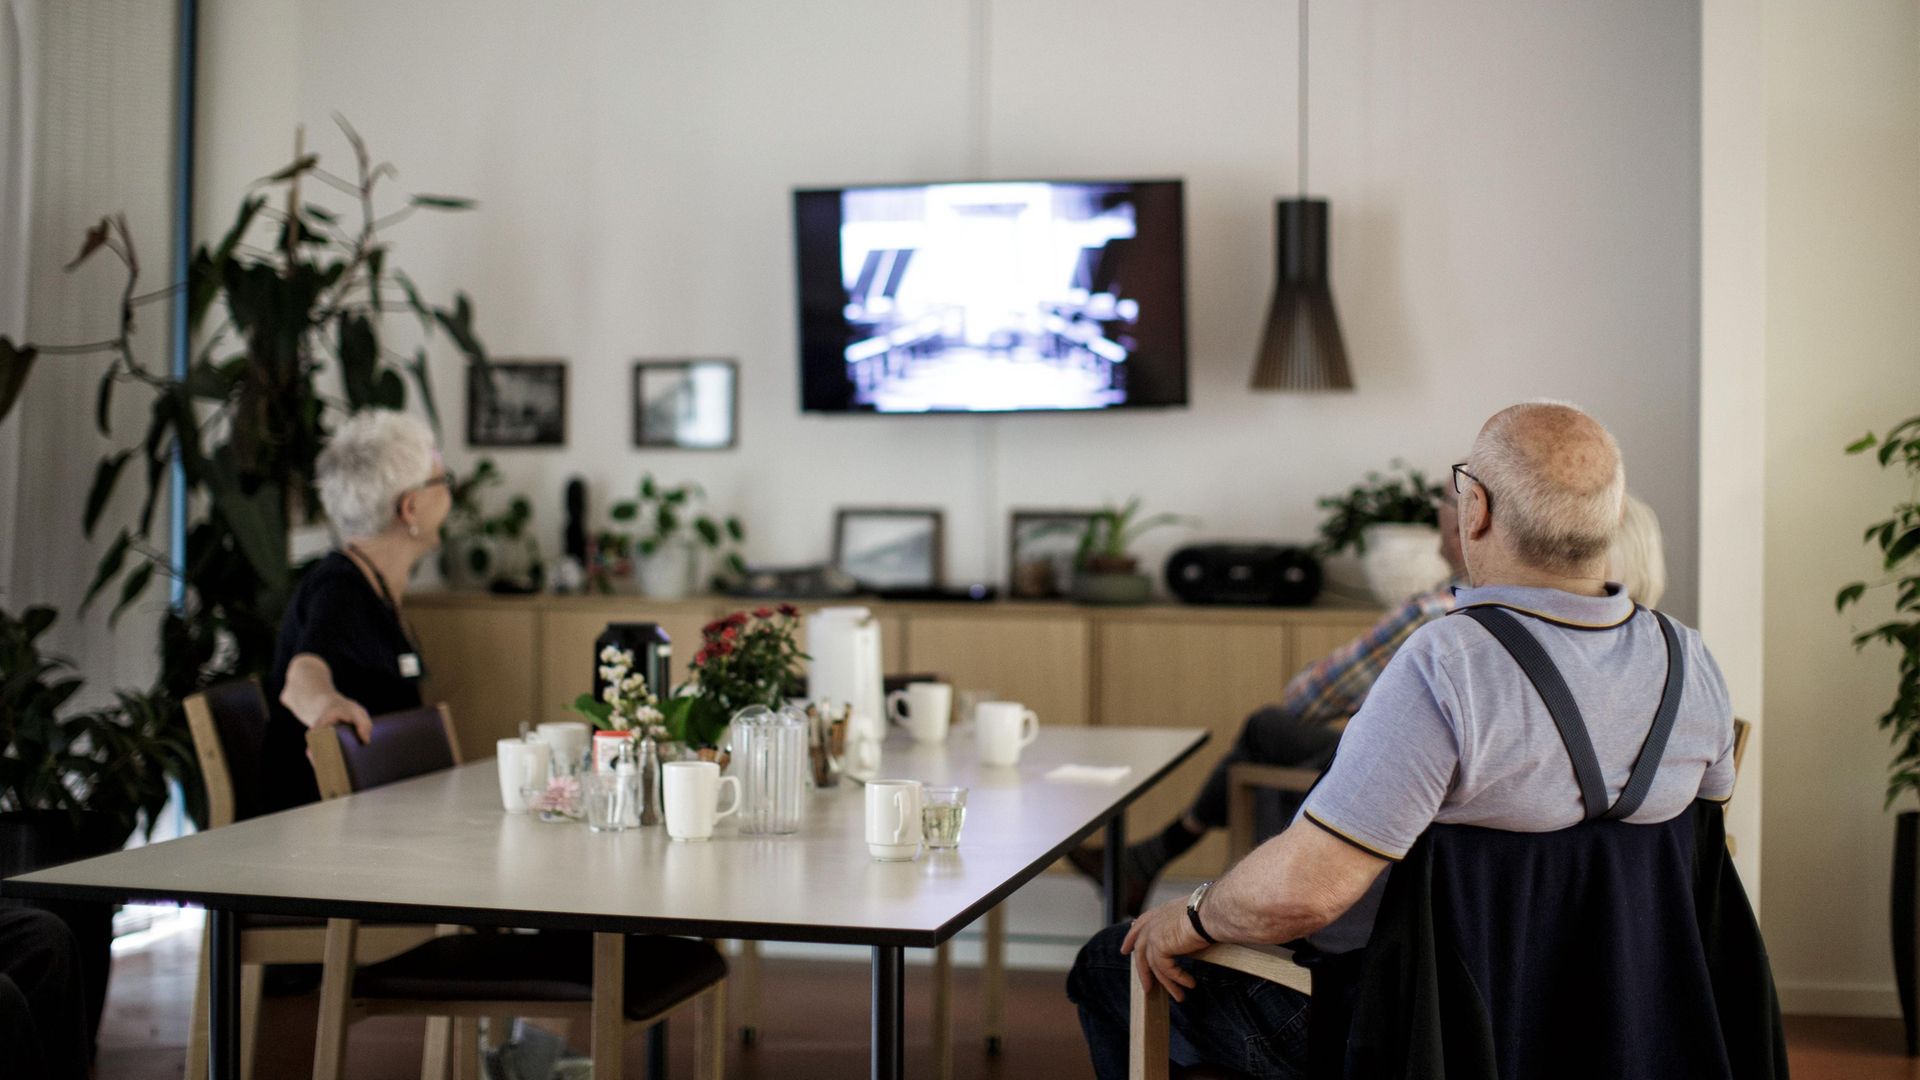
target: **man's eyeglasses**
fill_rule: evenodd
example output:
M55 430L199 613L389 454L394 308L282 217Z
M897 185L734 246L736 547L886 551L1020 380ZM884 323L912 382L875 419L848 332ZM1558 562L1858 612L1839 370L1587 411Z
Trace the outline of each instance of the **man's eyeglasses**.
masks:
M1456 496L1465 496L1468 492L1470 483L1479 483L1485 491L1486 485L1466 469L1466 462L1451 465L1452 485ZM1490 491L1487 497L1490 504Z

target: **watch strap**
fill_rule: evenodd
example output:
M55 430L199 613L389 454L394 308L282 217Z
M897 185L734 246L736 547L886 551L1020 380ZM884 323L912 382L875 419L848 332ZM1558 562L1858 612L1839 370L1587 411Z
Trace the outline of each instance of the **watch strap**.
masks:
M1191 924L1196 933L1210 945L1218 944L1217 940L1208 932L1202 923L1198 910L1199 904L1209 890L1212 883L1208 882L1199 887L1190 898L1186 908L1186 913Z

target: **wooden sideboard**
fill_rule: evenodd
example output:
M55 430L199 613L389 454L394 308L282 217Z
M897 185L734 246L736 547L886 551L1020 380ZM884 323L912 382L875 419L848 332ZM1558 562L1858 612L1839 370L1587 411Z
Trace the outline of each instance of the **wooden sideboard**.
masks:
M1044 723L1207 727L1212 741L1129 811L1128 836L1138 840L1159 829L1186 805L1216 761L1228 751L1246 714L1279 698L1291 674L1359 634L1382 614L1377 609L1353 607L1237 608L1163 605L1103 608L1044 602L955 604L864 602L882 621L884 663L888 671L938 673L962 689L990 690L1034 708ZM515 735L521 723L570 718L567 704L591 687L592 643L609 622L656 621L676 643L672 672L680 680L702 625L720 615L757 604L713 596L661 602L636 596L547 596L516 598L450 592L414 594L407 599L407 617L419 635L433 696L451 704L466 759L491 756L495 739ZM1211 877L1225 867L1225 837L1218 832L1168 869L1177 878Z

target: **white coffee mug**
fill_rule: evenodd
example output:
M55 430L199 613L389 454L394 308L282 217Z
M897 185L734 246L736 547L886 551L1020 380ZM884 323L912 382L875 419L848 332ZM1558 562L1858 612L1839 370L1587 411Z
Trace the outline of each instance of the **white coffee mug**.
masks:
M1017 765L1023 749L1038 738L1039 721L1035 712L1016 702L993 701L980 703L975 710L975 727L979 755L983 764L998 766Z
M529 808L522 789L545 787L549 777L550 749L545 742L535 739L504 738L496 741L496 756L501 797L504 809L515 813L524 812Z
M948 734L953 696L952 686L937 682L915 682L886 696L889 720L903 725L915 742L942 743Z
M587 752L590 736L589 724L577 721L553 721L540 723L536 729L539 738L552 748L555 771L570 773L580 770Z
M876 780L868 782L865 789L866 809L866 841L872 858L883 861L902 861L915 859L919 855L922 839L922 784L912 780Z
M740 782L737 776L721 776L718 763L705 761L677 761L662 765L666 830L671 839L677 841L705 841L711 837L717 822L736 813L740 802ZM724 809L717 809L720 790L731 785L732 799Z

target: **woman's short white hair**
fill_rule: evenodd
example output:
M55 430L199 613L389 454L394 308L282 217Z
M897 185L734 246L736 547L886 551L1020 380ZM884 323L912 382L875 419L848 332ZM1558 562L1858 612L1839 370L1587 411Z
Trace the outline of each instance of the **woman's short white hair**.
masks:
M1625 493L1624 469L1617 443L1603 425L1579 408L1562 402L1542 401L1509 407L1491 418L1476 441L1471 458L1477 478L1491 494L1495 517L1504 524L1516 555L1530 565L1562 573L1574 572L1605 554L1619 525Z
M1633 495L1627 494L1621 521L1608 552L1608 579L1622 583L1635 602L1649 608L1656 607L1666 587L1666 570L1664 561L1662 535L1657 517L1651 507Z
M436 450L435 438L427 424L417 417L385 409L365 409L349 417L335 429L316 463L316 483L325 512L343 537L376 536L394 522L401 496L425 483L433 476Z

